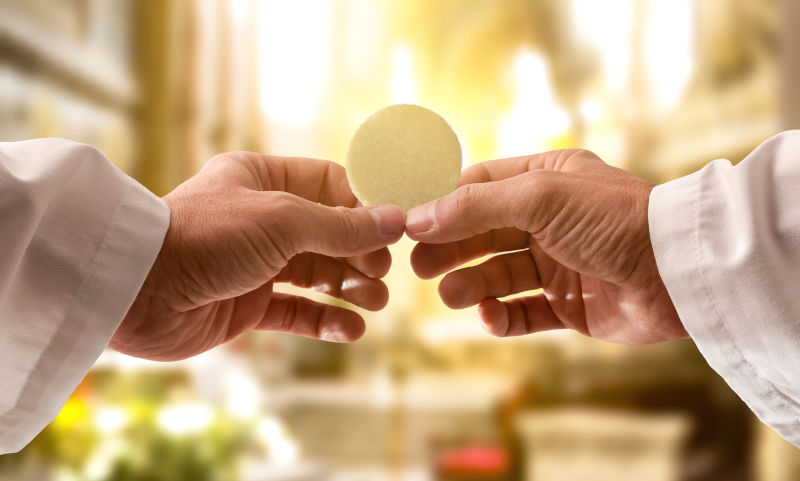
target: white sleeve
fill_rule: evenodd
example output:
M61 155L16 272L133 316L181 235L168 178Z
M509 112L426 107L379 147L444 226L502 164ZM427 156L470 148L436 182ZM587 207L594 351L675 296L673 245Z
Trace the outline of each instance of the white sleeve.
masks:
M708 362L763 421L796 446L800 446L800 131L788 131L767 140L735 167L725 160L714 161L696 173L656 187L652 192L649 205L650 232L659 271L685 327Z
M0 455L21 449L52 420L104 349L133 301L159 251L169 223L169 210L164 202L112 165L98 152L89 146L59 139L42 139L23 142L0 143Z

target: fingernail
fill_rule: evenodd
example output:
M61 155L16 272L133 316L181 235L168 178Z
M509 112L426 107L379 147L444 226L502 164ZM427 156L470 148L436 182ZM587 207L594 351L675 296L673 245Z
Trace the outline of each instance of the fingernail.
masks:
M385 236L390 237L395 236L403 232L405 219L403 212L399 207L392 205L380 205L382 206L371 207L369 210L381 233Z
M409 210L406 217L406 229L412 233L421 233L426 232L432 229L434 224L433 217L433 203L415 207Z

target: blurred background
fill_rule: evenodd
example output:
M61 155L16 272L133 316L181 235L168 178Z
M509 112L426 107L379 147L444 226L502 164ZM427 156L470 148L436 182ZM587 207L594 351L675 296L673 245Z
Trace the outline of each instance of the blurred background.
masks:
M452 124L462 143L466 165L488 159L566 147L589 147L609 162L659 183L693 171L717 157L738 161L770 135L800 125L800 27L800 3L790 0L202 0L0 0L0 141L57 135L95 145L120 167L161 196L198 170L213 153L236 149L343 161L350 137L360 122L380 107L399 102L419 103L438 112ZM779 481L800 479L800 453L759 422L704 361L690 340L637 348L613 345L566 331L499 340L481 332L475 310L449 311L436 296L437 281L417 280L407 263L412 244L407 238L392 248L395 262L388 278L392 300L385 311L366 314L368 334L354 345L337 345L279 334L255 333L189 361L164 364L141 361L106 351L54 422L21 453L0 457L0 480L112 481L283 480L560 480L754 480Z

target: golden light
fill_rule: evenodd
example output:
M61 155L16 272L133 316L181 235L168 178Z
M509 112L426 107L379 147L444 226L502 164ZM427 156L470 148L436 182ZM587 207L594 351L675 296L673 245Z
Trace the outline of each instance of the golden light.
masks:
M497 133L499 157L507 157L525 155L553 148L557 138L565 133L570 128L570 120L563 108L556 102L550 78L548 65L539 53L528 50L521 50L516 56L513 69L515 95L511 109L499 125Z
M264 1L258 3L258 14L260 21L258 32L260 58L258 67L261 90L261 109L267 118L283 125L303 126L312 123L330 73L331 2L327 0L314 1L298 0L289 2Z
M571 0L571 15L575 37L580 42L584 43L598 54L604 80L611 92L622 94L627 87L630 71L632 40L632 29L634 24L633 13L634 6L632 0L612 0L600 2L592 0Z
M257 438L268 448L270 460L276 464L282 464L289 465L295 462L299 456L299 449L296 442L289 436L280 420L274 417L266 417L259 422L256 429Z
M393 49L391 54L392 62L392 71L390 83L390 89L391 99L393 103L414 103L418 102L412 54L410 47L405 44L398 44Z
M130 418L124 409L117 407L108 406L99 408L94 415L94 420L96 428L103 434L113 434L118 432L128 425Z
M158 426L166 432L175 436L180 436L201 431L209 426L213 418L213 411L207 406L200 403L188 403L165 407L157 413L157 420Z
M694 60L692 28L693 22L693 2L689 0L675 0L668 2L651 1L648 5L646 23L644 34L645 63L647 74L647 82L651 89L654 106L657 110L665 110L676 105L693 73Z

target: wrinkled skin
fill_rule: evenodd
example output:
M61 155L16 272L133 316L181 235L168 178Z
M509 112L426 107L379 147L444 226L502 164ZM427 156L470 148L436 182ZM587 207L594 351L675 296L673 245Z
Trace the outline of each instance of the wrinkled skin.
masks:
M171 211L170 225L161 250L138 295L108 346L137 357L164 361L182 359L206 351L249 330L273 330L344 343L360 338L366 328L362 316L349 309L315 302L304 297L273 292L274 282L284 282L324 292L369 310L380 310L388 302L388 290L380 278L386 274L392 261L386 246L397 241L403 234L404 214L395 206L361 207L350 190L343 167L323 160L282 158L244 152L217 155L199 173L164 197Z
M591 337L624 344L643 344L688 337L658 272L648 230L648 201L653 185L628 173L608 165L591 152L580 150L562 150L531 156L497 160L474 165L464 171L456 192L407 212L406 234L420 242L412 252L411 263L418 276L429 279L449 271L438 286L442 300L451 308L464 308L478 304L483 327L496 336L522 335L550 329L570 328ZM502 302L497 298L541 288L543 292ZM479 265L456 269L464 263L489 254L497 254Z

